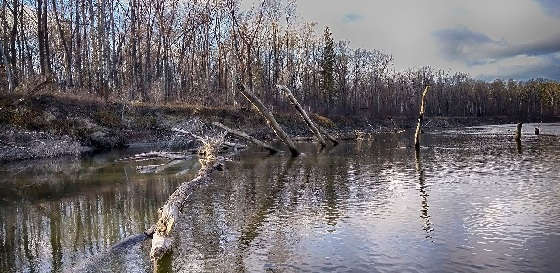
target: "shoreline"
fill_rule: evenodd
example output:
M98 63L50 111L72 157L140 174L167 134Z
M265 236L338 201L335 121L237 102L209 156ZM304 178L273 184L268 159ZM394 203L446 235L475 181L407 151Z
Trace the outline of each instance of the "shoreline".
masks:
M276 137L257 112L247 107L233 108L217 108L186 105L156 105L114 103L54 95L41 95L30 98L13 95L0 97L0 164L15 161L66 156L82 156L87 154L116 149L124 149L131 145L153 144L163 150L184 150L197 148L199 144L193 136L180 136L171 129L176 128L194 127L200 136L211 135L221 131L210 124L215 120L233 128L238 128L263 141L273 141ZM415 119L404 117L382 120L374 119L370 120L359 116L322 115L311 114L312 119L319 125L340 139L347 140L355 139L363 135L394 132L412 129L416 123ZM474 118L464 117L428 117L425 120L424 130L434 130L507 123L514 123L513 118L503 117ZM279 123L292 138L309 139L312 135L296 112L286 112L274 113ZM546 122L558 122L560 118L551 118Z

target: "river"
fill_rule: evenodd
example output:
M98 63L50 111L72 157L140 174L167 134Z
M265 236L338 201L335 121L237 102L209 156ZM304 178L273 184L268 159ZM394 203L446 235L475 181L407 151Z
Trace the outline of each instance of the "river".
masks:
M488 126L428 132L423 137L423 146L419 154L411 147L411 135L376 135L371 139L349 142L321 151L312 144L298 144L305 154L292 160L287 153L270 157L265 152L245 151L227 164L224 171L217 173L213 182L198 189L187 204L178 223L173 254L164 271L175 272L518 272L559 272L560 266L560 124L540 124L542 136L532 136L532 125L528 123L520 146L511 138L513 125ZM124 248L110 249L118 242L143 231L156 221L157 211L178 184L193 177L199 165L195 160L186 161L158 174L138 174L135 168L138 163L115 161L120 158L147 149L139 148L97 155L80 159L64 158L17 162L0 165L0 272L153 272L149 257L150 241L136 240Z

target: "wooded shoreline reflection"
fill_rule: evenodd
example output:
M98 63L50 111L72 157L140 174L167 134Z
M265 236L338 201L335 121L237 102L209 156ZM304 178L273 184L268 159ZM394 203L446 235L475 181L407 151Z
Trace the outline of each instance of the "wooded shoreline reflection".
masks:
M505 136L460 135L455 137L426 134L421 152L415 152L410 135L386 134L318 151L314 145L298 144L304 154L296 159L288 155L268 156L266 152L246 151L225 166L224 171L215 173L213 182L202 186L192 195L177 223L175 244L167 268L174 272L188 270L209 272L222 271L250 272L268 270L328 270L335 266L367 270L374 267L394 266L398 268L429 265L432 257L440 257L446 269L457 263L493 262L501 267L513 269L525 268L525 263L512 263L495 257L530 257L543 268L550 268L550 258L534 247L516 253L518 241L533 237L535 242L547 242L541 236L554 236L557 218L546 216L555 214L557 201L547 192L558 190L549 183L559 176L553 172L558 151L558 136L543 136L524 139L524 154L518 154L514 140L504 149ZM51 193L34 195L24 200L3 197L0 206L0 272L62 272L76 267L89 272L152 272L149 257L149 244L141 243L107 257L102 255L112 246L129 235L140 233L157 220L156 211L180 182L188 178L175 176L175 172L147 175L136 174L129 163L105 163L102 159L93 164L87 160L48 165L52 171L45 177L37 176L41 171L27 170L39 180L62 185L43 188ZM538 227L539 231L515 232L523 224ZM77 192L71 183L84 186L91 182L96 185ZM492 249L481 258L471 253L484 249ZM480 246L464 240L462 236L486 243ZM415 260L401 257L402 253L415 254ZM507 204L515 204L506 210L495 210ZM100 175L90 178L91 170ZM546 250L555 248L545 244ZM504 160L513 165L502 165Z

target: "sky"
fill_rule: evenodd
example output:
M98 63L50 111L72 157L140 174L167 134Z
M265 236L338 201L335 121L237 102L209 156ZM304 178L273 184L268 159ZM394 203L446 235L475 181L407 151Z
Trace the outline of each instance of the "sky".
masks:
M297 0L297 12L304 20L317 22L320 27L329 26L337 40L348 40L354 48L379 49L394 56L396 69L400 70L428 65L447 70L467 73L476 78L486 80L493 80L497 78L523 80L534 78L544 78L560 80L560 0L369 0Z

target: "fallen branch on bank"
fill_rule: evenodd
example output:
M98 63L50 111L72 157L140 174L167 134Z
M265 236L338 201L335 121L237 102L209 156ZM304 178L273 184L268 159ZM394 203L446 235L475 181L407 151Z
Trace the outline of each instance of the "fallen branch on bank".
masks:
M188 134L192 136L198 140L204 143L209 139L197 135L191 132L181 129L177 128L173 128L172 131L179 132L179 133ZM241 144L230 142L223 140L225 141L222 141L221 145L232 148L237 149L246 148L246 146Z
M279 151L277 149L253 137L243 132L238 130L232 129L218 122L213 122L212 124L226 131L226 132L242 138L247 140L253 143L258 146L263 148L267 150L272 154L276 153Z

